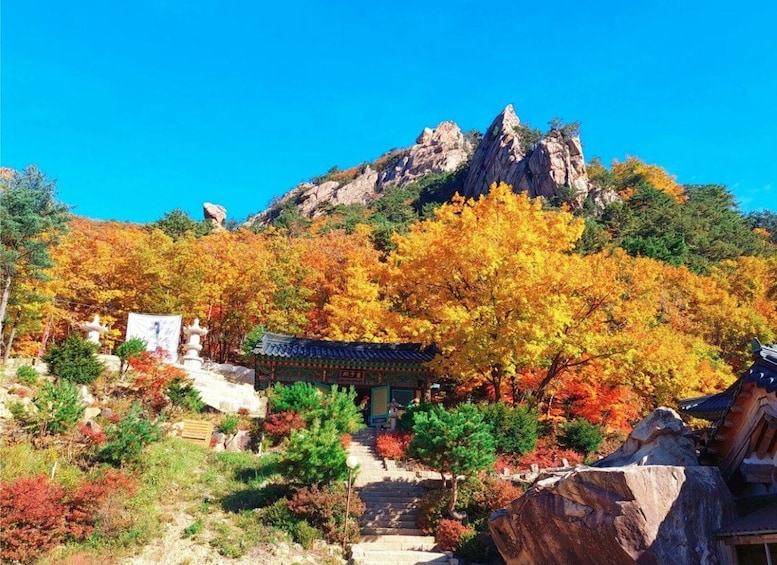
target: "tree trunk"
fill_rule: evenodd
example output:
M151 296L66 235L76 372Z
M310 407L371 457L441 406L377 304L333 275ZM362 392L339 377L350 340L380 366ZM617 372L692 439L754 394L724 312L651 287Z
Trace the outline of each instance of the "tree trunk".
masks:
M12 346L15 337L16 329L16 325L14 325L11 330L11 332L7 343L5 346L3 354L3 364L7 364L9 359Z
M3 363L7 363L12 349L12 346L21 315L21 310L19 309L16 313L15 317L12 323L9 337L4 347L3 358ZM6 329L8 327L6 324Z
M10 293L12 280L12 276L10 274L6 273L4 277L4 281L2 295L0 299L0 343L1 345L7 308L10 297Z
M503 372L501 366L496 365L491 368L491 374L490 379L491 383L494 388L495 399L493 401L497 403L501 401L502 396L501 389L503 377Z
M458 491L457 484L457 478L455 473L452 473L451 482L451 495L448 510L449 515L454 519L458 519L455 511L455 507L457 500Z
M543 403L546 389L554 379L562 373L565 367L560 353L557 353L554 357L552 362L546 374L537 389L537 400L538 404Z

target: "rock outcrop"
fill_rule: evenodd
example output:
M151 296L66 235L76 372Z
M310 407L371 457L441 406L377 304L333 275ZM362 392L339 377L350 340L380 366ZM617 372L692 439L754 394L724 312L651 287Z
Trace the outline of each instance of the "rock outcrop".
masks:
M559 198L577 208L589 198L601 209L618 197L613 193L593 186L587 175L580 138L562 129L553 129L538 140L538 132L522 125L512 106L508 105L493 121L476 147L454 122L444 121L434 129L425 128L410 148L391 151L373 163L343 171L334 170L314 182L302 183L283 196L272 208L249 219L248 224L270 223L289 202L297 207L303 216L312 218L322 214L329 208L339 205L360 203L367 205L381 196L385 189L417 181L430 174L452 173L466 166L469 170L462 170L463 184L454 189L465 197L478 197L487 193L493 183L506 182L517 192L526 192L530 197Z
M223 228L226 220L227 214L226 208L220 205L210 203L206 201L203 205L203 209L204 219L212 224L214 228Z
M540 196L549 199L558 196L565 196L571 200L573 205L581 206L588 196L589 185L581 143L579 137L568 135L559 130L551 130L544 138L539 141L528 157L522 175L514 189L518 191L525 191L532 197ZM566 190L568 194L562 194Z
M526 153L525 146L527 142L523 138L520 126L520 121L513 108L511 103L496 117L486 131L477 147L470 163L469 173L461 194L467 197L477 197L487 193L491 184L495 182L504 182L516 188L524 175L527 163L525 161Z
M493 513L489 522L492 537L508 565L525 565L553 563L607 564L719 563L713 532L735 516L733 499L716 467L703 467L698 465L685 427L675 412L668 409L660 409L636 427L623 447L593 467L582 467L540 480L506 508Z
M435 129L425 128L418 137L415 143L397 163L382 172L379 183L380 188L395 185L403 185L417 180L430 173L442 173L455 171L460 166L468 161L473 149L469 142L455 123L448 121L439 124Z
M690 467L699 465L694 442L690 437L691 432L674 410L664 407L660 407L638 423L622 446L611 454L593 464L594 467L605 468L630 465L666 465Z
M469 174L462 193L468 197L477 197L488 192L491 183L502 182L511 185L516 192L526 192L532 198L540 196L548 199L559 196L570 199L572 204L579 206L586 200L590 189L580 139L557 129L552 130L534 145L530 147L531 139L527 139L528 131L523 129L512 105L508 105L497 117L486 131L471 160Z
M291 200L303 215L310 218L318 216L328 207L358 203L366 205L378 198L383 190L392 186L402 186L420 179L428 174L440 174L454 171L468 161L473 150L472 145L454 122L443 122L433 129L425 128L412 147L389 154L388 163L380 167L380 171L375 168L384 159L379 159L375 165L365 165L355 175L342 179L343 172L327 175L318 183L308 182L300 184L280 199L276 206L277 210ZM269 210L249 219L248 224L263 223L273 220L273 211Z
M332 206L354 204L358 203L367 204L376 197L376 186L379 173L367 165L356 177L347 182L332 180L325 181L319 184L309 183L304 183L298 186L289 196L293 198L302 215L311 218L321 214L324 206ZM285 202L288 198L284 198L281 203Z

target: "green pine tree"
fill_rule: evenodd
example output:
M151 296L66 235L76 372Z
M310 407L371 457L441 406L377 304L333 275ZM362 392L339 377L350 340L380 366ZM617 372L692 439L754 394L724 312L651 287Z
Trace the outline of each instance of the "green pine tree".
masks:
M414 426L414 436L409 448L409 456L440 472L444 483L446 473L451 475L451 493L448 511L450 515L456 517L455 508L458 490L458 475L466 476L490 468L496 460L494 439L489 426L484 420L482 415L474 405L466 403L448 412L441 406L436 406L428 412L420 412L415 415Z

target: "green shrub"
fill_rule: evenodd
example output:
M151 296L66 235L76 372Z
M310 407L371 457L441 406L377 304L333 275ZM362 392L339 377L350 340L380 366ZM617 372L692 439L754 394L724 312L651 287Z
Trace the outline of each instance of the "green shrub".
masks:
M362 414L360 409L356 404L356 392L352 385L349 389L341 388L334 384L327 394L323 396L321 412L318 416L323 421L332 421L341 435L346 433L350 434L354 432L358 431L364 427Z
M282 412L292 410L301 414L307 414L320 411L322 393L311 384L302 382L296 382L291 385L285 385L278 383L268 390L268 395L273 412Z
M222 419L219 425L219 431L227 435L231 435L235 434L238 430L239 422L239 417L235 414L225 414Z
M346 479L348 472L346 464L346 452L341 443L341 434L332 421L322 423L316 420L309 429L305 429L292 432L285 451L280 462L280 470L291 482L303 485L322 485Z
M264 508L259 511L259 516L263 523L270 526L286 532L293 535L293 530L298 519L292 511L290 510L286 499L283 498L276 501L272 504Z
M474 405L467 403L459 406L449 412L442 406L436 406L427 413L420 412L415 416L414 433L407 455L444 475L451 475L451 497L448 510L453 515L458 492L458 475L468 476L491 468L496 460L495 451L495 443L490 428Z
M140 403L135 401L127 413L119 422L108 427L105 431L107 442L97 451L97 459L119 467L126 462L134 462L139 459L144 447L150 443L161 440L163 436L163 431L160 426L145 413Z
M251 357L253 350L261 339L266 331L265 327L262 325L257 325L249 331L240 346L241 353L246 357Z
M130 358L139 356L142 352L146 350L147 344L145 341L139 338L132 338L119 345L116 349L116 354L120 360L120 374L124 375L129 366L128 362Z
M65 432L72 428L81 418L84 414L85 406L79 396L76 385L66 380L59 380L53 385L47 381L40 392L34 403L38 410L32 417L35 427L42 433L50 432L56 434Z
M536 448L538 433L538 423L536 413L531 411L525 406L511 407L503 402L498 402L494 404L480 404L478 408L485 420L491 427L493 436L496 441L497 451L501 453L518 454L522 455L530 452Z
M321 532L303 519L295 524L291 533L294 541L300 544L306 550L310 549L314 541L322 537Z
M13 419L23 426L30 424L30 415L24 403L15 400L11 400L6 402L6 407L11 414Z
M48 365L49 372L59 378L80 384L89 384L102 374L104 366L96 357L98 346L79 336L72 335L67 338L63 344L54 346L44 355L44 360Z
M488 533L481 531L469 530L462 533L458 539L458 547L455 553L459 556L470 562L477 563L490 562L490 559L494 552L495 547L490 538Z
M27 365L23 365L17 368L16 375L17 380L22 384L26 386L32 387L36 385L38 381L39 377L39 373L34 367Z
M175 378L165 389L165 394L170 400L172 404L179 407L192 412L201 412L205 406L198 391L189 383L180 378Z
M187 538L192 537L196 535L202 531L203 525L202 519L198 519L186 528L184 530L182 534L182 538Z
M273 412L295 411L302 416L308 427L316 420L332 422L341 433L352 433L364 427L361 411L355 402L356 392L353 386L346 390L333 385L328 392L324 393L309 383L297 382L292 385L286 385L276 384L269 392L270 399Z
M578 452L587 457L591 453L595 452L599 447L604 437L601 429L583 418L579 418L564 425L559 440L562 445Z
M416 415L420 413L426 413L430 412L434 404L427 400L422 400L418 406L410 406L401 416L397 426L399 430L412 432L414 425Z

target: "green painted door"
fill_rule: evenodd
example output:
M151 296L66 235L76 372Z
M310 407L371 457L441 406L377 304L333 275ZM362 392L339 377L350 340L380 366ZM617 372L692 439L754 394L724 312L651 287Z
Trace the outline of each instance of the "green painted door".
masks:
M381 386L371 388L370 419L370 426L380 425L385 423L388 421L389 413L390 386Z

